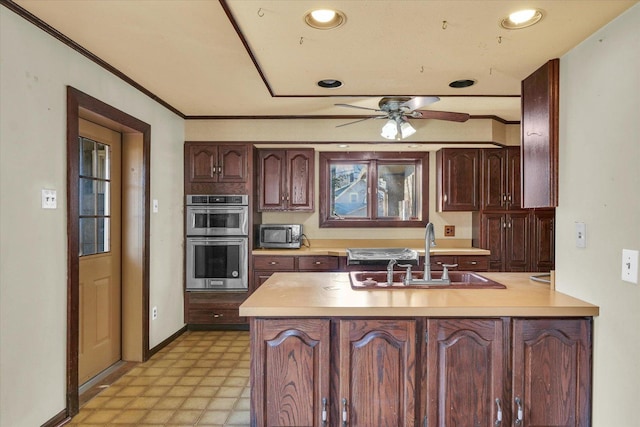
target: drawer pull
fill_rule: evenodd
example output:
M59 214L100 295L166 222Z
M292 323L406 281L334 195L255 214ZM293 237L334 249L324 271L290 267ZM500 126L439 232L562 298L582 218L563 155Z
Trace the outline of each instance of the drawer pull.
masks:
M279 264L275 261L272 261L268 263L271 265L275 265Z
M213 313L212 312L211 317L216 318L224 317L223 316L223 314L217 313Z
M476 265L479 263L476 261L471 261L470 264L472 265Z
M514 423L518 426L522 424L523 420L523 411L522 402L520 398L516 396L515 401L515 402L517 406L517 417Z
M494 423L495 426L498 427L501 425L502 421L502 412L501 403L499 398L496 398L495 401L497 408L496 419Z
M315 261L314 265L315 264L316 265L320 265L323 263L320 261Z

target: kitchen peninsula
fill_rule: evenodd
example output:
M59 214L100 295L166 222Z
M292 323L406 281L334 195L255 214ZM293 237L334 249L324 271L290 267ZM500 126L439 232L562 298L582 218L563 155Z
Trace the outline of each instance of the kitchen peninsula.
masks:
M592 317L598 315L598 307L552 290L548 286L529 279L530 273L481 273L485 277L505 285L507 289L393 289L353 290L346 272L291 272L274 274L240 306L240 315L250 317L252 346L252 425L347 425L351 426L388 425L400 426L437 425L589 425L591 416L591 391Z

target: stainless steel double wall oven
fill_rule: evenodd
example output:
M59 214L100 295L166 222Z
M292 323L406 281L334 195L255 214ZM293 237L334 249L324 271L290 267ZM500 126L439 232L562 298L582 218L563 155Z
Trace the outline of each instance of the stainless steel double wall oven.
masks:
M186 288L191 291L204 290L243 291L248 289L248 224L249 219L248 202L248 195L186 195Z

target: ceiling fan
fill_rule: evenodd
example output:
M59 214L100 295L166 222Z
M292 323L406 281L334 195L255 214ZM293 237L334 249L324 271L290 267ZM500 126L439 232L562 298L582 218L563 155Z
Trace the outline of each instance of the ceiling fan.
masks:
M334 104L337 106L376 111L382 114L354 121L336 126L340 127L349 125L363 121L373 119L388 119L381 131L381 136L387 139L392 139L401 140L417 132L406 119L434 119L461 122L467 121L470 116L466 113L451 112L428 110L418 110L418 108L437 102L441 99L435 95L430 97L382 97L378 104L380 109L370 108L347 104Z

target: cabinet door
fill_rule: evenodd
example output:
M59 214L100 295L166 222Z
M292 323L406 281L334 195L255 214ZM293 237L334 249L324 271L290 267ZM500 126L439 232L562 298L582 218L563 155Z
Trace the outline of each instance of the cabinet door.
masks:
M528 271L530 268L530 227L529 212L523 212L519 213L513 212L505 216L506 250L507 262L506 271Z
M503 321L499 319L427 319L427 334L426 357L422 357L426 368L425 383L422 389L426 391L426 426L494 426L496 421L502 418L502 410L504 402L504 387L502 379L507 375L504 363L505 346L503 339Z
M247 145L220 145L218 148L217 180L221 183L230 182L247 182L247 165L248 149Z
M544 210L542 211L534 211L532 215L532 226L531 255L532 259L531 266L532 271L547 272L555 268L555 210Z
M258 426L323 426L323 419L328 419L327 412L328 408L330 371L330 322L326 319L299 319L292 328L292 320L266 319L252 319L251 328L253 337L251 367L251 398L252 414L251 425Z
M512 415L515 425L524 426L552 426L575 427L590 426L591 400L591 324L589 319L514 319L513 324L513 386Z
M482 155L482 175L483 179L482 192L482 200L483 208L489 210L502 210L506 209L507 195L507 191L505 187L506 179L507 163L506 149L484 149Z
M559 99L559 59L554 59L548 62L522 81L521 93L522 113L521 133L522 147L522 158L523 208L548 208L557 207L558 199L558 121Z
M415 395L416 325L414 320L339 320L338 400L339 410L332 425L340 425L345 418L347 426L414 426L416 415Z
M261 211L276 210L283 210L285 201L286 155L284 150L259 150L258 171L259 205L257 209Z
M506 242L504 228L506 224L505 219L505 215L501 213L488 213L482 215L481 221L482 235L481 242L482 248L490 250L489 261L489 271L504 271L506 258Z
M189 178L190 182L215 182L217 175L217 171L218 155L217 146L210 144L191 144L188 149L188 156L187 165L190 171Z
M507 200L509 209L521 209L521 162L520 147L509 147L506 149L507 163L506 161L507 173L505 173L507 193Z
M308 149L304 150L287 150L287 188L285 197L286 205L286 209L298 211L313 211L314 205L314 149Z
M436 152L437 170L437 179L438 211L473 211L479 209L479 150L475 149L443 149Z

